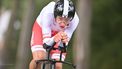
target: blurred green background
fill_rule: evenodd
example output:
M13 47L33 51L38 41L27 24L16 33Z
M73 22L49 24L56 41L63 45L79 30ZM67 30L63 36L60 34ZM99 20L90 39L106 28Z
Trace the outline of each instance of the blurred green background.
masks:
M31 35L31 29L34 22L36 18L40 12L43 7L53 0L0 0L0 41L0 69L27 69L30 61L32 57L30 48L29 43ZM89 69L122 69L122 35L122 0L86 0L92 4L88 5L91 7L91 12L90 31L90 44L89 49L90 47L90 52L89 56L90 60L88 64L89 65ZM77 52L73 50L73 41L75 41L75 38L81 37L79 35L78 37L73 37L69 44L68 53L66 61L74 62L75 61L73 57L73 52ZM11 15L8 21L9 21L9 24L7 24L7 20L2 20L3 18L8 19L3 16L7 16L7 15L5 15L8 10L8 16L9 18L9 14ZM2 27L2 23L5 25L6 22L7 28L2 34L1 32L5 29ZM81 0L73 0L73 1L76 5L80 4L77 2ZM64 65L64 69L70 69L71 67ZM80 8L76 6L76 9L80 9ZM72 35L75 36L75 35L76 34ZM24 39L25 37L26 39L26 40ZM79 68L77 69L82 69L80 68ZM83 69L88 69L86 68L85 68ZM24 36L23 38L21 37ZM27 63L22 63L25 62ZM23 67L21 66L24 65Z

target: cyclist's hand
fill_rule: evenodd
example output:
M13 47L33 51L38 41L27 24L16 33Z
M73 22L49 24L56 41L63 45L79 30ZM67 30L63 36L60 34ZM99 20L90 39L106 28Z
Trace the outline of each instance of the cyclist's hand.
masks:
M63 33L62 36L62 41L63 43L67 43L69 41L68 38L67 34L65 33Z
M56 42L63 41L63 43L69 42L68 41L68 37L66 33L62 31L61 31L54 36L54 41Z
M61 31L62 32L58 32L54 37L54 41L57 42L61 41L62 40L62 36L63 32Z

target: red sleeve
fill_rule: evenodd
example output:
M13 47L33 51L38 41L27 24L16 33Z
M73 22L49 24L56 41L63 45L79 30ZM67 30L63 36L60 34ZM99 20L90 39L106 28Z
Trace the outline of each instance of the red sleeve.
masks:
M31 42L31 46L40 45L44 44L43 43L42 28L37 22L36 20L33 26L32 33Z

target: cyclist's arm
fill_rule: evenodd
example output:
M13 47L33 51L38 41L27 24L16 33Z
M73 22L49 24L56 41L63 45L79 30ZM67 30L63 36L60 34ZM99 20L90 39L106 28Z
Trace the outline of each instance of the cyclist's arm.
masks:
M49 3L46 7L43 8L36 20L33 26L32 35L31 41L32 51L34 51L42 48L39 47L43 47L43 43L46 42L45 38L50 38L51 37L51 33L50 24L49 24L51 20L52 17L51 17L49 13L51 11L46 11L49 10L51 4L52 6L53 2Z
M55 3L56 2L50 2L47 6L43 8L40 14L37 19L38 22L42 27L43 40L43 44L46 43L47 43L54 38L51 37L51 26L50 28L51 21L53 21L52 17L53 18L52 14L53 12L53 7Z
M73 32L74 32L78 25L79 21L78 15L75 13L74 19L72 20L70 25L65 31L69 39L70 40L72 36Z

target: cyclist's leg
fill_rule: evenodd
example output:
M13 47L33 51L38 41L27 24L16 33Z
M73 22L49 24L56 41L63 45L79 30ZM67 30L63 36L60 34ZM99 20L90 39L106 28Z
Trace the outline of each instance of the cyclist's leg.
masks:
M41 66L41 64L36 65L36 62L34 61L44 59L46 56L46 52L44 51L40 51L42 50L38 51L32 52L33 56L33 58L31 62L30 61L29 69L35 69L35 68L39 69Z
M58 50L55 50L51 51L51 58L57 60L57 61L60 60L60 51ZM56 63L56 69L62 69L62 63ZM62 61L66 60L65 59L66 53L63 53L62 56Z

